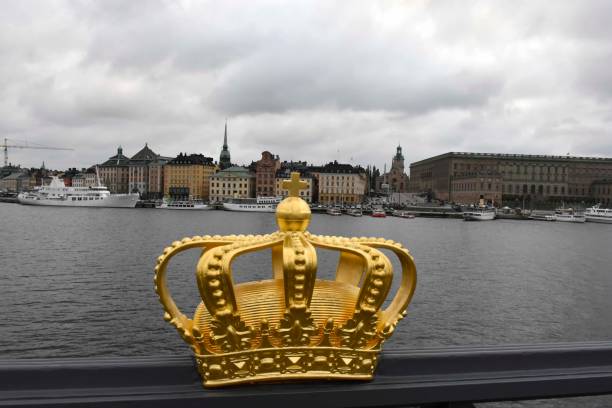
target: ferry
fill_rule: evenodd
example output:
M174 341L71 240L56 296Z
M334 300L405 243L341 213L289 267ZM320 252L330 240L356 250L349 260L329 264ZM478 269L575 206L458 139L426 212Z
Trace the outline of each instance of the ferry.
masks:
M490 208L480 207L482 208L476 208L468 210L463 212L463 217L465 221L479 221L494 220L496 215L495 210Z
M177 200L173 201L165 201L155 208L163 209L184 210L208 210L212 209L212 206L205 204L200 201L192 200L184 201Z
M254 212L275 212L277 205L281 202L282 198L278 197L258 197L255 199L251 198L243 199L232 199L231 201L223 203L223 209L231 211Z
M138 193L126 194L111 194L109 190L98 181L97 186L85 187L67 187L57 176L53 176L50 184L38 187L32 191L20 193L17 197L18 202L25 205L58 206L83 207L107 207L134 208L140 197Z
M586 209L585 214L586 221L590 222L603 223L612 223L612 209L600 208L599 204L592 207Z
M334 207L329 207L326 212L328 215L337 216L341 216L342 214L340 208Z
M554 216L556 221L563 222L582 223L586 222L586 218L584 213L575 211L571 208L558 208L555 212Z
M373 209L372 213L372 217L378 218L382 218L386 217L386 212L382 209Z

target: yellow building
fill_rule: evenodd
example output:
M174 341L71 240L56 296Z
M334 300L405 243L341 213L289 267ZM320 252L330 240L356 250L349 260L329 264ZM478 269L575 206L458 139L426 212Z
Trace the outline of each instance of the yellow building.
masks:
M320 204L328 204L353 205L362 203L366 192L366 177L365 172L362 168L353 166L348 164L341 164L335 161L324 166L318 169L319 177L319 192L318 196Z
M164 167L164 174L163 178L164 188L164 196L172 198L176 200L186 200L190 199L205 200L209 200L209 178L216 172L217 168L212 158L203 156L202 154L193 154L189 155L181 153L175 158L168 162Z
M223 170L215 174L210 177L210 202L222 202L230 199L239 198L253 198L255 191L255 176L243 167L234 166Z

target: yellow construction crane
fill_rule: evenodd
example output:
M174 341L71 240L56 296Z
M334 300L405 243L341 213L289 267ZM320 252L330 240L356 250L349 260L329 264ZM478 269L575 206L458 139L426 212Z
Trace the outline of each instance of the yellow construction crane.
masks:
M4 144L0 145L4 152L4 167L8 166L8 148L31 149L35 149L58 150L73 150L75 149L69 148L53 147L30 145L26 143L22 145L16 144L9 144L8 138L4 138Z

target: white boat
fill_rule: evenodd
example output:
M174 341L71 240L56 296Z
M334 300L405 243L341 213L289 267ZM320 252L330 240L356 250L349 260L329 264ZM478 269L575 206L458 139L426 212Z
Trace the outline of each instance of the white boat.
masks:
M349 209L347 212L348 215L356 217L361 217L363 214L361 209Z
M407 211L398 210L394 210L392 213L392 215L397 217L404 218L412 219L415 218L415 215L410 213Z
M474 208L463 212L463 217L465 221L479 221L494 220L496 213L494 209L486 208Z
M212 206L202 203L204 202L193 200L184 201L178 200L172 201L165 201L160 205L156 208L162 209L185 210L208 210L212 209Z
M571 208L558 208L555 212L554 216L556 221L563 222L582 223L586 222L586 218L584 213L575 211Z
M612 223L612 209L600 208L599 204L592 207L586 209L585 214L586 221L590 222L605 223Z
M341 216L342 214L340 208L334 207L329 207L326 212L328 215L337 216Z
M557 219L556 215L554 213L537 211L533 210L535 211L532 211L528 218L531 220L542 221L556 221Z
M230 211L255 212L275 212L277 206L281 201L282 199L278 197L258 197L255 199L251 198L245 199L234 199L228 202L223 202L223 208Z
M17 198L19 203L27 205L85 207L111 207L134 208L140 197L138 193L128 194L111 194L109 190L98 181L97 186L87 187L67 187L57 176L53 176L50 184L35 188L33 191L20 193Z

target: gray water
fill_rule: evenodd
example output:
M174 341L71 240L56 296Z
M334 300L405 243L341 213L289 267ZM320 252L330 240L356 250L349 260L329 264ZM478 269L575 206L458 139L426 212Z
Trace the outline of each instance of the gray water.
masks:
M177 211L146 209L119 209L34 207L0 203L0 358L190 354L189 350L172 327L162 320L162 309L153 290L153 269L156 257L172 242L186 236L213 234L262 234L277 230L273 214ZM504 220L471 223L453 219L418 218L414 219L334 217L314 213L309 230L314 234L357 236L380 236L401 242L411 250L417 264L418 284L409 313L385 348L420 348L428 346L612 340L612 225L555 223ZM168 280L173 296L185 314L192 314L199 299L194 273L198 252L177 256L169 271ZM269 252L242 257L233 265L236 281L263 279L270 277L271 265ZM331 278L338 255L322 250L319 254L319 276Z

